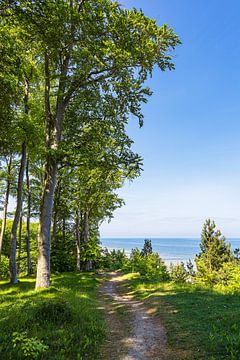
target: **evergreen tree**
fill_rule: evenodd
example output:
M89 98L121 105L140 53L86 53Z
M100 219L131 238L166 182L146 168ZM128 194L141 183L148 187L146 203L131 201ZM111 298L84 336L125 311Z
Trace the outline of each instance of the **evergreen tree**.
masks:
M197 278L208 283L213 283L217 282L218 273L222 268L224 263L231 262L233 259L233 254L230 248L230 244L227 244L224 236L222 236L221 232L218 230L216 228L215 222L210 219L207 219L204 225L202 233L200 246L201 252L196 256L197 274Z
M153 250L152 252L152 247L151 240L149 239L145 239L144 241L144 245L142 251L141 250L141 255L147 257L151 254L152 254Z

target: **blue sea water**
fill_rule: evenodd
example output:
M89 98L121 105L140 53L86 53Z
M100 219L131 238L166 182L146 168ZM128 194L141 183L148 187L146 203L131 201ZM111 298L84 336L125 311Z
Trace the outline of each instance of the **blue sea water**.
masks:
M189 260L194 261L195 256L199 253L200 249L199 245L201 240L197 238L151 238L153 250L154 252L158 252L161 257L165 262L166 264L183 262L185 263ZM106 247L110 250L115 249L124 249L127 255L129 255L132 248L137 248L142 249L144 242L144 238L101 238L102 247ZM231 244L232 251L236 248L240 248L240 239L234 238L230 238L225 241L232 243Z

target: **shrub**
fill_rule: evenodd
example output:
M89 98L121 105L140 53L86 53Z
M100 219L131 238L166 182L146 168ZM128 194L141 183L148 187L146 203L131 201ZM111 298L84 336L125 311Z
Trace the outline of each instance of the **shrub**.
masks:
M7 256L3 255L1 255L0 268L0 278L5 279L3 278L8 278L9 274L9 260Z
M188 277L188 272L185 267L183 262L179 263L181 264L170 264L170 268L169 271L171 280L175 283L184 283L187 281Z
M70 305L67 301L58 299L52 299L50 300L46 300L42 302L36 307L35 312L35 317L37 322L41 323L45 323L45 322L49 323L60 324L71 321L73 317L72 310L71 306Z
M16 354L16 358L36 359L45 352L48 348L48 346L43 344L41 341L36 338L30 338L28 337L26 332L14 332L12 335L12 339L13 347L17 350Z
M129 265L129 270L133 272L138 272L143 276L149 279L154 279L162 281L167 280L169 277L166 266L160 257L158 253L150 253L148 256L142 255L139 249L133 249L130 256Z
M128 259L126 255L124 250L113 250L109 252L107 248L106 248L102 250L101 257L101 267L105 269L114 270L124 269L126 268L128 263Z
M232 293L239 292L240 290L240 266L238 262L237 261L233 261L228 263L223 264L223 266L216 276L217 282L215 286L216 289L219 289L224 292L228 292Z

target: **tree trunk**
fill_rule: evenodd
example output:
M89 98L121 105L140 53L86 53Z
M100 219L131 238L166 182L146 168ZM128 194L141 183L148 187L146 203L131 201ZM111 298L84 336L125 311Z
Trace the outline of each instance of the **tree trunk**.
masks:
M85 211L84 216L84 243L85 247L87 247L89 240L89 215L88 211ZM84 266L84 270L86 271L90 271L92 268L92 261L90 260L86 260Z
M21 256L22 240L22 212L21 213L19 222L19 226L18 241L18 256L17 267L19 273L20 270Z
M62 220L62 240L65 247L66 239L66 225L65 214Z
M60 178L57 185L56 184L56 189L54 198L53 213L53 218L52 235L52 241L53 243L56 239L57 231L58 213L59 201L61 189L60 182Z
M17 265L16 262L16 254L17 234L17 230L20 217L22 209L22 204L23 182L26 162L26 143L25 141L22 145L22 154L21 161L18 178L17 198L17 202L15 214L12 226L11 235L11 240L10 261L10 279L11 283L15 284L18 283Z
M26 241L27 261L27 275L33 274L32 273L32 265L30 249L30 231L31 211L31 195L30 188L29 169L29 159L27 159L26 170L26 175L27 195L27 210L26 229Z
M7 212L9 199L10 187L10 180L11 170L12 160L12 156L10 156L10 157L7 169L8 169L7 172L6 191L4 205L3 213L2 226L0 236L0 260L1 262L1 257L3 242L6 226L7 216Z
M40 213L39 227L38 244L38 259L37 268L36 289L41 288L46 288L50 287L50 239L51 229L52 213L54 198L54 193L56 184L57 176L57 164L56 160L52 157L48 157L45 167L45 180L44 189L41 206Z
M56 239L57 229L57 221L58 213L57 208L54 204L53 216L53 220L52 233L52 243L54 243Z
M64 97L66 78L68 68L69 58L67 57L64 62L58 88L58 93L56 105L56 111L53 117L51 109L50 93L51 87L49 57L48 50L46 50L45 55L45 118L46 124L45 131L46 149L48 153L46 160L45 167L44 186L42 199L41 203L39 224L38 245L38 261L37 268L36 289L41 288L46 288L50 287L50 249L51 231L52 213L54 201L54 196L57 179L58 166L56 153L61 139L62 127L65 112L66 104L64 101Z
M76 240L77 258L77 264L76 262L77 271L80 271L81 269L81 238L80 227L80 223L79 210L77 210L76 213Z

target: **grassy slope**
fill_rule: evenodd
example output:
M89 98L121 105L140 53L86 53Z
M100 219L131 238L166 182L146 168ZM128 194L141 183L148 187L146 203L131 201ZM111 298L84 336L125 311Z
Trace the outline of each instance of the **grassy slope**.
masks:
M23 350L23 346L14 349L13 344L13 333L17 332L21 333L25 332L28 338L37 338L44 344L48 346L48 350L37 358L44 359L58 360L65 359L98 359L97 353L99 346L105 336L105 324L102 312L98 308L96 297L100 280L91 274L76 274L68 273L53 277L52 286L50 290L34 291L34 279L22 279L19 285L12 286L3 281L0 284L0 359L24 359ZM55 305L51 308L46 308L46 304L55 300ZM56 300L60 307L57 313ZM34 359L30 355L28 358Z
M223 359L228 359L235 360L240 359L240 294L231 295L218 292L188 284L182 286L170 283L155 283L142 280L138 275L129 274L124 276L127 280L131 289L137 297L157 307L166 327L170 346L181 349L186 351L190 351L191 355L186 359L214 359L218 360Z

